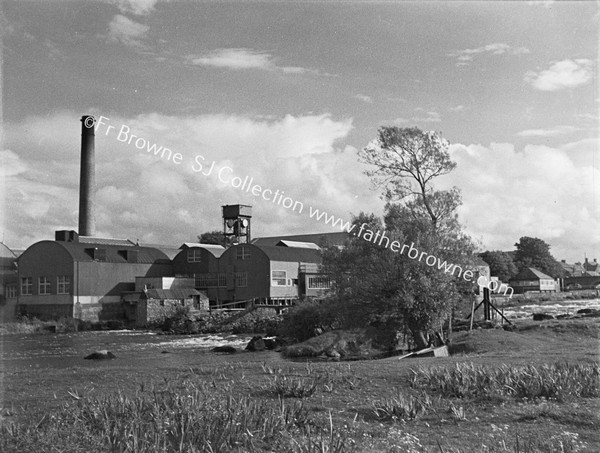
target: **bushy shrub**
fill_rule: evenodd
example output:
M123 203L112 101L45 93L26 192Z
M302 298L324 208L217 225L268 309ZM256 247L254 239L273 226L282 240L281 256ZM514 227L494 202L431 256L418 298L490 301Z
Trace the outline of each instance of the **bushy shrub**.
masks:
M340 326L340 317L336 302L326 301L321 302L308 299L301 302L287 311L284 315L278 332L281 336L292 339L299 342L304 341L326 331Z

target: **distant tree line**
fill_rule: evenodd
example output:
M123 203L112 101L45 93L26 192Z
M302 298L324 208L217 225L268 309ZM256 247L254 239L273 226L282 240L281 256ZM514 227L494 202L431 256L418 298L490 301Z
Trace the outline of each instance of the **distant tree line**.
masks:
M532 267L554 278L559 278L564 276L564 270L550 252L550 245L538 238L524 236L520 238L519 242L515 243L516 250L514 252L498 251L485 251L479 255L490 267L491 276L496 276L502 281L507 281L526 268Z

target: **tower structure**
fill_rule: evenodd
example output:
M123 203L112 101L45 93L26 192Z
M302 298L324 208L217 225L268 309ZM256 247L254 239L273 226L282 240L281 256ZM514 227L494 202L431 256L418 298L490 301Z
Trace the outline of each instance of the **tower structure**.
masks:
M223 231L227 246L235 244L246 243L250 243L251 239L251 228L252 206L239 204L235 205L226 205L222 206L223 227Z

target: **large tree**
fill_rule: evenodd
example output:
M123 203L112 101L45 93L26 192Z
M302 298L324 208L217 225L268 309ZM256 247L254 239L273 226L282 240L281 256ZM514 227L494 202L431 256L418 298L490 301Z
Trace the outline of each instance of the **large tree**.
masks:
M564 270L550 253L550 245L541 239L526 236L520 238L519 242L514 244L516 248L515 259L515 264L520 271L528 267L532 267L537 269L550 276L555 278L564 276Z
M509 253L502 251L485 251L479 255L489 266L491 275L496 276L502 281L506 282L518 273L518 269L514 263L512 257Z
M436 177L450 172L455 166L448 153L448 143L436 132L424 132L414 128L382 127L378 137L359 153L363 161L375 167L368 172L377 187L383 188L383 195L388 201L383 222L372 215L362 214L355 219L355 231L362 226L372 231L383 231L388 238L413 247L439 259L466 267L472 258L473 246L470 239L462 231L456 215L456 209L460 204L459 189L435 190L432 183ZM356 320L395 319L411 332L417 347L425 347L425 332L438 326L448 315L463 293L471 291L472 287L436 266L431 266L358 237L352 237L344 249L329 249L325 254L326 269L332 274L337 295L348 307L348 321Z
M425 131L415 128L381 127L378 132L378 137L359 153L361 160L375 168L366 172L372 179L376 187L383 189L383 195L389 201L402 201L415 216L427 215L435 229L446 220L455 218L455 210L461 203L460 193L457 188L446 190L434 190L433 183L435 178L450 173L456 166L449 156L448 143L438 132Z

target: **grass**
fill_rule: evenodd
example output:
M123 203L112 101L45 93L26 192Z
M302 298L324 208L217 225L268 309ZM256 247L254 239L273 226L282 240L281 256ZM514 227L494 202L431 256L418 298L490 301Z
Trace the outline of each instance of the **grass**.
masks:
M501 452L506 453L599 452L598 370L597 347L596 329L563 323L560 334L549 325L517 332L478 332L460 341L477 343L468 355L442 358L337 362L292 362L271 351L224 356L196 351L178 351L165 355L153 349L119 354L119 360L93 364L83 360L69 367L19 367L19 361L7 361L2 373L6 389L0 410L0 452L85 452L228 452L411 452L440 453Z
M517 367L504 365L498 367L480 366L470 363L458 363L452 368L433 368L412 370L410 382L413 388L424 388L437 392L446 397L465 398L477 398L499 396L504 396L525 399L547 398L562 400L569 398L590 398L600 396L600 365L584 363L575 364L565 363L558 363L538 366L530 365Z

